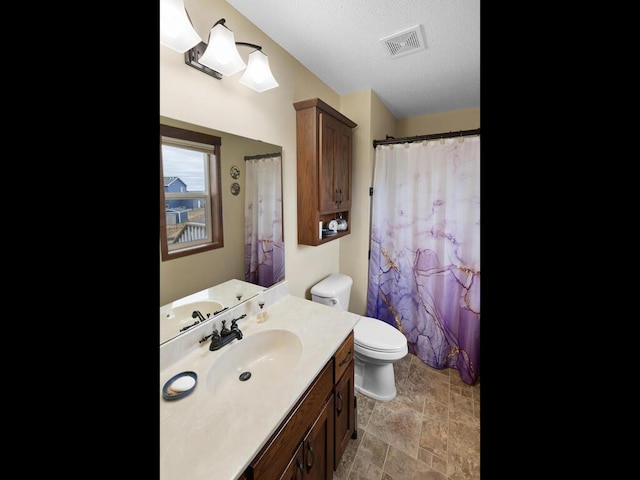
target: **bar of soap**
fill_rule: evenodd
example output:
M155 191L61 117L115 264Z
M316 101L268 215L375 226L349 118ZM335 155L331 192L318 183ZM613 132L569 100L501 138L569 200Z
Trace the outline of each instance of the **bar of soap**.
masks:
M194 378L190 376L186 375L175 380L170 386L171 390L178 392L182 392L190 389L194 386L196 382Z

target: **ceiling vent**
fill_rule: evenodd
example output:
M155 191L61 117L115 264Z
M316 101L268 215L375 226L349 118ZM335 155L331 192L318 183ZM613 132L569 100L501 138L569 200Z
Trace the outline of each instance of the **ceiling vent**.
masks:
M394 58L414 53L420 51L425 50L426 48L420 24L385 37L380 40L384 45L389 57Z

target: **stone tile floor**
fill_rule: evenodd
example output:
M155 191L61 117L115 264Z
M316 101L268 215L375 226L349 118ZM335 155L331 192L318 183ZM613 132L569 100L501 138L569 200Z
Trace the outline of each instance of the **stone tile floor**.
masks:
M463 383L456 369L437 370L428 366L414 355L410 354L394 364L397 393L395 400L387 402L377 401L356 392L358 410L357 415L358 438L351 440L344 454L338 469L334 473L332 480L480 480L480 380L472 386Z

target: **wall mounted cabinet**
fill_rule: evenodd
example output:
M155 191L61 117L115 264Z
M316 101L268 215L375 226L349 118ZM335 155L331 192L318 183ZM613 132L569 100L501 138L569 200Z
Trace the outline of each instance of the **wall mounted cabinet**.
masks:
M297 174L298 244L319 245L346 235L350 233L351 224L349 216L351 204L352 144L353 130L357 124L318 98L294 103L297 121ZM327 232L329 221L340 218L347 221L347 229L333 233Z

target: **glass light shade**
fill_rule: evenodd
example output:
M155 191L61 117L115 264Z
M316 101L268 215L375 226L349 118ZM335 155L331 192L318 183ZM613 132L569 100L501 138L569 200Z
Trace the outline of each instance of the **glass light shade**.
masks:
M247 69L239 81L246 86L258 92L262 92L279 86L279 85L273 76L269 66L268 57L259 50L254 50L249 56Z
M204 53L198 60L199 63L208 67L226 76L232 75L246 68L246 65L240 56L236 46L233 32L221 24L217 24L210 32L208 45Z
M183 53L201 42L201 38L195 30L188 16L184 6L183 0L160 0L160 43L176 51Z

